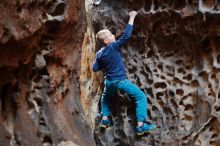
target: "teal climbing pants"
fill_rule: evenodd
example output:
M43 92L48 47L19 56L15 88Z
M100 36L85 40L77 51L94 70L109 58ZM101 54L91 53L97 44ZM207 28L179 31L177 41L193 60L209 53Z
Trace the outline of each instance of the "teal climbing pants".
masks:
M104 116L109 116L110 114L109 106L109 102L112 98L118 89L119 90L125 93L135 102L136 108L136 115L137 121L141 122L146 120L147 116L147 98L144 93L143 91L142 91L134 84L129 80L128 79L122 80L118 80L110 81L107 79L105 79L104 88L101 99L101 105L102 109L101 114Z

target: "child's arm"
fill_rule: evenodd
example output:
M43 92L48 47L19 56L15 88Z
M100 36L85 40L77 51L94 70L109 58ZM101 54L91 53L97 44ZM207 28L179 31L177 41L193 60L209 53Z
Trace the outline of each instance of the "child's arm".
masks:
M127 25L125 30L121 37L116 41L116 43L118 46L119 47L120 47L129 39L132 34L134 20L136 16L138 13L139 12L133 11L131 12L129 12L129 16L130 16L128 23L128 25Z
M133 11L129 12L129 14L130 18L128 24L133 25L134 21L135 18L138 13L139 12Z
M99 52L97 52L93 65L93 72L96 72L101 70L100 63L98 61Z

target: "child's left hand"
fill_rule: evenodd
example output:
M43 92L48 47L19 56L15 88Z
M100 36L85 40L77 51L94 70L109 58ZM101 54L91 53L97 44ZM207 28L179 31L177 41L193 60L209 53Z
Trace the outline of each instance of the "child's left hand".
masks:
M134 18L138 13L137 11L131 11L130 13L129 11L129 16Z

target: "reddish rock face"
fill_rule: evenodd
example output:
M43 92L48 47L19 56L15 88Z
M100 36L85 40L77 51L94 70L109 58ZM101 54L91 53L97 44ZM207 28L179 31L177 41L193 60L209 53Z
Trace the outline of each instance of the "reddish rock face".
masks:
M170 145L174 146L181 145L193 145L204 146L211 145L215 146L220 145L219 124L219 74L220 64L219 59L220 53L219 12L219 7L220 3L218 1L190 0L152 0L147 1L137 0L127 0L117 1L103 0L101 1L94 1L94 5L88 5L88 19L89 27L83 51L82 56L83 65L81 69L81 94L84 107L91 119L95 119L95 115L99 113L100 109L99 103L101 94L101 88L99 82L102 81L102 77L91 72L91 68L95 53L99 48L94 39L94 35L101 29L107 28L118 36L122 33L128 20L128 12L135 9L140 12L135 21L133 35L127 43L121 50L125 65L127 69L127 74L128 78L141 88L148 96L148 109L149 117L158 127L155 133L149 134L144 137L136 137L134 129L136 123L135 118L135 106L130 99L122 94L115 95L111 103L113 126L103 132L99 130L98 125L94 123L95 127L94 135L98 145L124 145L128 146L151 145ZM91 55L83 54L89 51Z
M2 146L15 145L25 146L56 145L63 145L67 144L78 145L95 145L91 132L83 112L79 98L80 94L79 89L79 65L81 47L86 26L86 20L84 6L84 1L77 0L33 1L4 0L0 2L0 66L0 144Z

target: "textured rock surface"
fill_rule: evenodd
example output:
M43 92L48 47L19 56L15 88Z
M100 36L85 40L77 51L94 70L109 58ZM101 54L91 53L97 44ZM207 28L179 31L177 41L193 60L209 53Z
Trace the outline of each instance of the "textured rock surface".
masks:
M85 7L84 1L80 0L1 0L0 5L0 61L0 146L28 146L77 145L84 146L95 145L91 131L86 121L79 98L80 93L79 86L79 62L83 37L86 27Z
M214 146L220 145L219 101L220 53L220 27L219 15L220 3L216 0L123 0L119 1L101 0L87 0L88 19L87 32L84 37L86 30L84 1L76 0L34 0L30 1L20 0L1 0L0 5L0 100L0 146L36 146L69 145L90 146L95 145L124 146L159 145ZM127 12L134 9L140 12L136 19L133 35L129 42L122 49L122 53L127 70L128 78L138 85L149 97L149 117L159 126L154 134L149 134L144 137L136 137L134 132L135 122L135 106L126 95L119 93L114 98L111 104L112 108L112 118L114 126L104 131L100 130L97 124L100 117L96 117L100 110L100 97L102 89L102 74L93 74L91 68L95 51L100 47L95 43L94 34L99 30L107 27L118 36L122 33L128 20ZM93 134L88 124L93 128ZM86 113L85 117L83 108Z
M117 36L121 34L128 20L127 12L134 9L140 12L135 21L133 36L127 44L122 49L122 53L127 70L128 78L138 85L149 96L148 100L149 104L148 110L150 119L154 121L159 127L154 134L150 134L143 137L136 137L134 133L135 120L134 119L134 104L125 96L119 93L114 99L111 104L112 110L113 127L101 132L96 123L89 121L95 126L94 135L97 145L120 146L165 145L176 146L180 145L193 146L220 146L220 137L219 133L220 125L219 83L220 73L220 28L219 14L220 4L218 1L210 0L148 0L125 0L117 1L103 0L101 1L88 1L88 21L89 26L87 35L84 40L84 44L82 56L81 81L81 90L84 108L91 120L96 116L100 109L99 102L102 87L99 83L102 79L102 74L94 75L91 71L91 67L94 56L95 49L100 47L95 44L94 37L95 33L104 28L108 28Z

